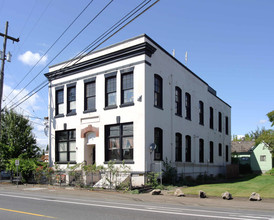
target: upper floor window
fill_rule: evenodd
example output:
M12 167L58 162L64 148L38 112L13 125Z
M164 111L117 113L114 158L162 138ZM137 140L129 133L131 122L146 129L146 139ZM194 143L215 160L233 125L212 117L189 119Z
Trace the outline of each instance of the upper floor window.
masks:
M180 133L176 133L175 138L176 138L175 142L176 140L176 147L175 152L176 150L175 155L175 161L182 161L182 135Z
M76 161L76 130L74 129L75 130L56 131L56 147L55 151L56 155L56 159L55 157L56 162L66 163L70 162L71 163L75 163Z
M225 132L227 136L229 133L229 122L228 117L225 117Z
M209 162L212 163L214 162L214 145L212 141L210 141L209 146L210 144L209 148L210 146L209 153Z
M133 123L126 123L124 124L108 125L105 127L106 141L106 145L105 149L106 155L106 161L113 160L121 161L124 160L133 160L133 151L134 147L133 142Z
M185 142L186 140L185 145L186 143L185 152L185 161L187 162L191 162L191 138L188 134L185 138Z
M95 79L91 79L93 80L89 80L85 81L84 88L84 110L88 112L89 111L95 111L96 109L96 84Z
M209 121L209 125L211 129L214 129L214 112L212 107L210 107L209 111L210 109Z
M75 83L74 85L68 86L67 89L67 114L75 114L76 112L76 88Z
M199 139L199 162L202 163L204 162L204 140L203 139Z
M154 106L160 108L164 107L163 106L163 88L162 79L159 75L155 74L154 77Z
M204 125L204 103L201 101L199 101L199 124Z
M134 94L133 77L133 72L129 72L131 73L126 73L121 75L121 103L122 105L125 104L133 103L134 99Z
M218 128L219 132L222 132L222 113L220 112L219 111L218 116L219 125Z
M158 127L154 128L154 142L156 146L156 149L154 151L154 160L162 160L163 154L162 156L163 152L163 133L161 128L156 128Z
M116 73L110 75L105 78L105 96L106 94L105 101L105 106L107 107L116 106Z
M63 88L61 89L57 89L56 92L56 116L59 115L64 115L64 90Z
M185 111L186 119L192 120L191 119L191 95L189 93L185 93Z
M181 116L182 114L182 93L180 88L179 87L175 87L175 114Z

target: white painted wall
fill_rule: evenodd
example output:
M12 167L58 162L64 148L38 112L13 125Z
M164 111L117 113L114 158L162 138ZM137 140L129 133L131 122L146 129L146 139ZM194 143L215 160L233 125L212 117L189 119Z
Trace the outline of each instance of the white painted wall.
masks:
M84 161L85 148L87 140L81 137L81 130L90 125L99 128L99 137L94 138L93 141L96 146L96 165L103 165L105 161L105 137L104 133L105 125L116 124L116 117L120 116L120 123L133 122L134 126L134 164L129 164L132 171L137 172L158 171L159 167L153 165L153 154L149 150L149 145L154 142L154 127L159 127L163 129L163 159L167 158L172 161L173 165L177 166L179 173L202 173L207 172L215 175L224 172L224 166L230 162L230 155L229 156L229 162L225 162L225 146L228 145L230 154L230 123L231 117L230 107L215 96L208 92L208 85L198 78L168 55L152 41L144 36L140 36L133 39L100 50L94 53L84 60L99 56L147 41L157 49L151 58L146 55L140 55L113 63L54 80L49 85L49 113L51 121L51 157L53 162L55 162L55 131L64 130L64 123L67 123L67 129L76 129L77 163L80 163ZM62 118L54 118L55 112L55 88L64 85L64 98L65 104L67 99L67 92L66 85L76 82L76 95L77 115L73 116L66 116ZM119 107L120 101L121 75L119 71L130 67L134 67L134 106L124 107ZM103 75L117 70L117 108L110 110L104 110L105 104L105 76ZM84 108L84 80L92 77L96 77L96 112L88 113L83 114ZM163 111L154 107L154 73L160 75L163 79ZM199 152L199 138L204 138L205 158L206 162L209 158L209 141L213 141L215 150L214 155L214 164L205 163L201 164L198 162ZM183 145L182 155L183 162L175 162L175 133L179 131L182 135ZM179 117L175 115L175 86L182 88L182 107L183 117ZM185 159L185 136L190 134L192 143L192 163L184 163ZM191 121L185 119L185 92L191 93ZM199 100L204 101L204 126L199 125ZM211 105L214 109L214 130L209 129L209 108ZM218 114L219 110L222 114L223 118L223 133L218 132ZM140 175L135 175L134 181L136 185L144 183L144 176ZM225 116L229 117L229 134L225 135ZM223 149L222 157L218 157L218 143L222 143ZM62 67L65 64L59 64L50 68L50 72ZM150 67L145 61L151 63ZM136 100L141 97L141 101ZM66 164L61 166L65 168Z

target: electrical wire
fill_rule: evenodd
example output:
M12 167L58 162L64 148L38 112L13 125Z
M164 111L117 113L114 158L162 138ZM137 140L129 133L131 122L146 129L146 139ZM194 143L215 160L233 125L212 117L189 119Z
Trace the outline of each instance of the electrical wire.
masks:
M23 78L14 88L7 96L8 98L14 91L25 79L32 71L40 62L48 53L54 46L63 36L70 28L76 21L84 12L91 4L94 1L92 0L91 0L77 16L69 25L55 41L47 50L40 58L36 63L27 73ZM44 70L43 68L42 72Z
M15 97L16 97L20 94L21 94L24 89L31 84L31 82L35 79L50 65L64 50L79 36L93 21L108 7L114 0L112 0L98 13L97 14L93 19L89 21L85 27L81 29L81 31L76 34L72 39L72 40L69 41L69 43L67 43L65 47L55 56L54 57L41 71L36 74L34 78L22 89L20 91Z
M150 5L137 15L124 25L112 34L102 42L94 48L92 49L95 50L97 48L109 39L120 31L124 28L129 24L139 17L141 15L151 8L152 7L161 0L158 0L156 1ZM38 92L46 86L48 85L48 83L44 84L42 83L38 86L27 95L22 98L20 102L19 102L11 108L13 109L20 105L32 96ZM22 99L25 98L24 100ZM40 86L41 84L41 88Z
M144 5L143 4L148 0L145 0L128 13L126 15L113 25L106 31L97 38L91 43L87 46L73 58L62 67L61 69L65 68L68 66L77 59L79 59L75 64L79 62L83 58L82 56L93 46L114 30L118 27L125 21L123 21L124 19L126 20L134 14L130 15L130 14L134 12L135 13L142 8L140 8L139 7L141 6L144 7ZM146 4L150 2L152 0L149 0Z

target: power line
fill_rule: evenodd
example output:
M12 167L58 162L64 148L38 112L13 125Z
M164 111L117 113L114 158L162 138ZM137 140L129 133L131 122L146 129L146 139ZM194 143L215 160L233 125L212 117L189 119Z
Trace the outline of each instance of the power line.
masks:
M77 59L79 60L74 63L74 64L78 63L81 59L85 57L88 54L84 54L93 46L97 44L96 43L100 42L102 39L118 27L124 22L128 19L134 14L151 1L152 0L150 0L144 5L143 4L148 0L145 0L136 7L128 13L126 15L113 25L106 31L97 38L80 52L72 59L64 65L61 69L65 68L71 64L71 63ZM143 5L140 9L139 7L142 5ZM137 8L139 8L138 10L136 11ZM135 12L132 14L130 13Z
M89 53L96 49L97 48L109 39L116 34L125 27L136 19L141 15L148 10L153 6L161 0L158 0L156 1L150 5L137 15L124 25L116 31L102 42L94 48ZM43 82L33 90L27 95L25 96L21 99L23 101L18 102L18 104L13 107L12 108L12 109L15 108L24 102L32 96L38 92L46 86L47 86L47 82L46 84L42 84L45 82ZM152 0L148 1L150 2ZM37 90L37 91L34 90L38 89ZM26 98L25 99L25 100L22 99ZM41 84L41 88L40 86ZM29 95L31 96L28 96Z
M98 17L111 3L115 0L111 0L98 14L97 12L97 15L89 22L88 23L84 28L82 28L80 32L79 31L75 37L71 40L69 42L60 52L59 50L59 53L55 56L54 57L40 72L38 72L34 78L22 89L20 91L15 97L16 97L20 94L21 94L24 89L29 85L30 85L32 81L38 77L38 75L40 75L54 60L69 46L83 31Z
M48 49L40 58L36 63L27 73L23 78L14 88L7 96L8 97L13 93L15 89L19 86L32 71L46 55L53 47L63 36L68 30L75 22L84 12L90 5L93 1L94 0L91 0L77 16L70 24L62 33ZM39 74L44 70L43 68L43 70L39 72ZM27 87L29 85L28 83Z

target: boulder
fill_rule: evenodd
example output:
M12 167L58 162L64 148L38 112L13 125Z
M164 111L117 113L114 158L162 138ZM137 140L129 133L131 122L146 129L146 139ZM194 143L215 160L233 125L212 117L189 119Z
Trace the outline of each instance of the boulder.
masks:
M184 197L186 195L180 190L182 189L176 189L175 193L174 191L174 196L180 197Z
M233 199L231 194L230 193L226 191L226 193L225 191L222 195L222 198L226 200L230 200Z
M261 201L262 200L260 196L261 195L255 192L253 192L250 197L249 200L252 201Z
M206 193L204 191L200 190L199 193L199 197L202 198L207 198Z
M159 189L153 189L155 190L151 191L151 195L160 195L161 194L161 190Z

